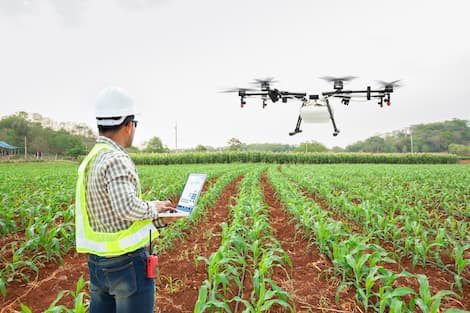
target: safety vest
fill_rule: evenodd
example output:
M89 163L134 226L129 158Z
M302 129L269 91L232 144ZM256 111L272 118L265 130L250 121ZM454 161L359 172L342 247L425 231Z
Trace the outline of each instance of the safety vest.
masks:
M108 144L96 144L90 152L85 158L78 169L78 178L76 192L75 223L76 243L76 250L80 253L89 253L101 256L118 256L138 249L142 247L151 240L153 241L158 235L158 231L153 224L151 219L136 221L127 229L112 233L97 232L92 229L89 222L86 195L87 167L93 163L100 152L116 150L116 148ZM151 239L149 237L150 230L152 234ZM138 187L140 197L140 184Z

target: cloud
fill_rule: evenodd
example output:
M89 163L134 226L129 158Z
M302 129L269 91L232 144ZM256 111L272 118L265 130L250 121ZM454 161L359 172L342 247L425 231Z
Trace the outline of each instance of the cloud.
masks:
M64 24L67 26L76 26L82 23L84 16L85 7L87 6L88 2L87 0L50 0L50 1L56 10L63 20Z
M39 12L39 0L0 0L0 13L9 16L15 16L33 14Z
M143 9L158 6L166 2L166 0L116 0L116 3L120 6L124 8L137 9Z

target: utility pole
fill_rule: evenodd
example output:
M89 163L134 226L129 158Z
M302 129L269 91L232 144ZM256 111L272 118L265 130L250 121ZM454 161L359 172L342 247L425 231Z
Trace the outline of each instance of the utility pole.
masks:
M175 151L177 152L178 147L177 142L178 142L177 139L177 121L175 121Z
M412 155L414 151L413 150L413 143L412 130L410 126L409 131L410 137L411 153Z
M24 145L25 149L24 148L25 152L25 160L27 160L27 138L25 135L24 141Z

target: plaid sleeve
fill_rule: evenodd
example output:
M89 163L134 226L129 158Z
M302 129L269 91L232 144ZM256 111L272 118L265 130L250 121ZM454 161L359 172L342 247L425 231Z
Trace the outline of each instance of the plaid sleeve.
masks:
M153 220L153 223L156 228L162 228L167 226L167 224L163 223L162 218L157 218Z
M106 171L105 182L112 208L112 209L117 215L126 220L132 221L148 219L157 219L158 214L154 207L151 203L140 200L138 196L138 175L132 162L126 155L122 154L115 157L111 158Z

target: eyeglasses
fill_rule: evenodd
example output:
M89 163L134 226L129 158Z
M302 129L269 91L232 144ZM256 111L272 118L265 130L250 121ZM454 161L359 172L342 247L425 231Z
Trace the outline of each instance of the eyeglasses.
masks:
M136 128L138 124L138 121L136 120L132 120L132 122L134 126L134 128Z

